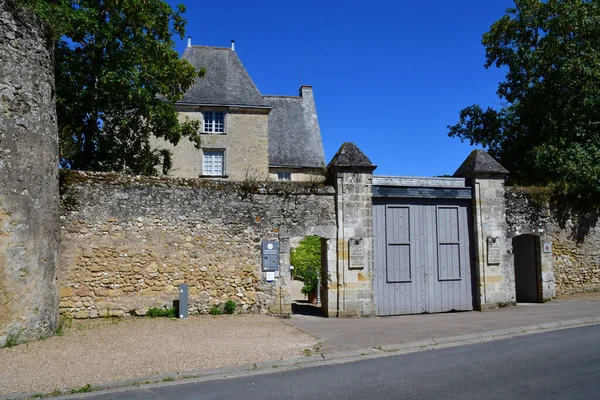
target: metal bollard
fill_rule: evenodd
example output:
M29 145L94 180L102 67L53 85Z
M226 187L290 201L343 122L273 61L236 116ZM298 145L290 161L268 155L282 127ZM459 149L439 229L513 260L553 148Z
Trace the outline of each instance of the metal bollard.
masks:
M188 285L186 284L182 284L180 285L179 286L179 301L178 314L180 319L187 318L188 316Z

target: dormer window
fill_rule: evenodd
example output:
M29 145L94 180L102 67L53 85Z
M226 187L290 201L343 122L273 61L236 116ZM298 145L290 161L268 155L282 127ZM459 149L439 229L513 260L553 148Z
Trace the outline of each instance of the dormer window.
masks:
M224 121L225 113L216 111L203 111L204 123L204 133L224 133Z

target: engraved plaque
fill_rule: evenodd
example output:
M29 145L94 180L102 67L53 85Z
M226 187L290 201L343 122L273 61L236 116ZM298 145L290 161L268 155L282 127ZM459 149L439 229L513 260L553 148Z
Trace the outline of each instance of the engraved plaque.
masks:
M501 263L500 242L498 238L487 238L487 265L497 265Z
M349 240L349 259L350 257L349 268L352 269L364 269L365 265L364 248L364 243L362 238L353 238Z

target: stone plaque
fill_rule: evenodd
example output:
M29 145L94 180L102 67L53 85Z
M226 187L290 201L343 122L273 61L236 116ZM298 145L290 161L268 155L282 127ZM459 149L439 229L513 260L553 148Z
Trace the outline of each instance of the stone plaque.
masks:
M501 259L500 244L499 238L487 238L487 265L497 265L501 263Z
M350 258L349 267L351 269L364 269L365 265L365 261L364 242L362 238L353 238L349 240L349 260Z
M550 242L544 242L543 245L543 253L552 253L552 243Z

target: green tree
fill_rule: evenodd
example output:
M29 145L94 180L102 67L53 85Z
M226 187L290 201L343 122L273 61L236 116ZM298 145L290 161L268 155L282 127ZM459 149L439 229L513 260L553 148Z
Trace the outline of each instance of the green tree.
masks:
M160 165L165 173L171 166L171 152L153 149L150 144L151 134L177 144L182 137L187 137L199 147L198 122L189 120L179 121L174 104L204 71L198 71L185 60L181 60L174 48L173 35L184 38L186 21L182 16L186 9L181 5L174 11L164 0L20 0L24 6L34 10L48 25L56 41L56 91L61 160L61 166L75 169L124 172L151 175L156 173L156 167Z
M449 127L449 135L484 147L508 169L514 182L521 184L553 184L567 192L596 197L600 194L600 0L515 0L515 5L484 34L482 42L486 51L486 69L493 65L507 69L505 80L499 83L497 93L502 101L502 107L482 109L478 104L462 109L458 124Z

